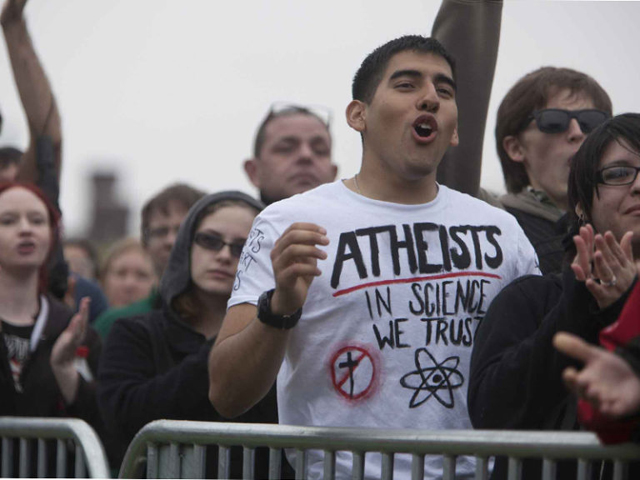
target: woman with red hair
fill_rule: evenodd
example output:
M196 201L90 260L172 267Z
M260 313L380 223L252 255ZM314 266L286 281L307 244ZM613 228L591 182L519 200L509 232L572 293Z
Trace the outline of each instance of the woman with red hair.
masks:
M99 336L87 326L89 302L87 298L82 300L77 314L47 293L47 265L58 237L59 214L38 188L30 184L6 183L0 185L0 332L0 416L79 417L97 426L100 420L96 402L93 378L95 374L100 351ZM90 368L78 369L76 359L78 354L87 358Z

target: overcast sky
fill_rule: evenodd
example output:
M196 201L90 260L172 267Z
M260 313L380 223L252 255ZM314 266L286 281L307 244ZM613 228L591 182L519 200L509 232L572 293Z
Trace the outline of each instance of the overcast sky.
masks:
M64 160L61 201L68 233L82 233L89 221L89 177L94 170L113 171L120 175L118 197L133 208L132 229L137 227L140 208L146 199L171 182L184 181L209 191L233 188L255 193L242 171L241 162L250 155L255 128L274 100L325 105L333 110L334 159L340 167L339 175L345 179L358 171L361 153L359 136L347 127L343 112L350 99L350 81L359 63L374 47L403 34L428 34L440 3L436 0L327 0L312 2L282 0L229 2L202 0L29 0L26 13L29 28L57 98L63 120ZM495 191L505 191L492 137L497 107L509 87L524 74L543 65L568 66L593 75L611 95L615 113L640 110L638 47L640 43L640 2L505 1L500 49L491 102L484 148L483 185ZM27 130L4 46L0 50L0 108L5 119L0 144L26 145Z

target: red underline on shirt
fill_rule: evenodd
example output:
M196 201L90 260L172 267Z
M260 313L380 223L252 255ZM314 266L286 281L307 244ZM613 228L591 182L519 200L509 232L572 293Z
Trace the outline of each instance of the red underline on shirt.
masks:
M431 280L436 280L450 278L470 276L492 278L497 279L501 279L501 276L494 274L482 272L458 272L454 273L449 273L445 274L411 278L403 279L396 279L373 282L360 285L337 291L332 296L336 297L351 293L355 291L367 288L393 284L411 283L420 281Z

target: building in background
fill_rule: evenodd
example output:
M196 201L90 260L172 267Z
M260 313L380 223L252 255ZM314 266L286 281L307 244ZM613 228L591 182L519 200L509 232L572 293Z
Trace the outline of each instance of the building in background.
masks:
M129 207L123 203L116 195L116 189L118 181L118 177L114 172L94 172L91 177L92 185L91 187L92 191L91 196L92 200L89 230L87 234L88 239L96 246L103 247L111 243L128 235L128 231Z

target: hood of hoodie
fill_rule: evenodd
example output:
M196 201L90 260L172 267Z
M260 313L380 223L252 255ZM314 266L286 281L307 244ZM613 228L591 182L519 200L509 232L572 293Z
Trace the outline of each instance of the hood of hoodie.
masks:
M160 294L163 304L170 309L173 300L187 289L191 284L190 252L196 228L196 222L201 212L216 203L227 201L240 201L260 211L264 208L264 204L258 200L244 193L237 191L223 191L205 196L192 206L180 227L165 270L160 283Z

